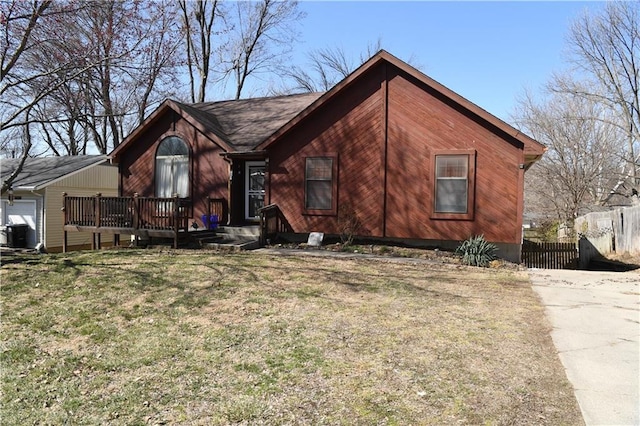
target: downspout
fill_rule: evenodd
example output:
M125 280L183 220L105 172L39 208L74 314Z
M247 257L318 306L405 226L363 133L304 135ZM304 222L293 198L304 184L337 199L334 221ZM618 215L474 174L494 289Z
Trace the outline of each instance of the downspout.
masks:
M524 206L524 176L526 168L524 148L522 148L520 156L520 162L518 165L518 180L517 201L516 234L513 239L519 242L520 249L518 251L518 262L522 262L522 246L524 238L523 220Z

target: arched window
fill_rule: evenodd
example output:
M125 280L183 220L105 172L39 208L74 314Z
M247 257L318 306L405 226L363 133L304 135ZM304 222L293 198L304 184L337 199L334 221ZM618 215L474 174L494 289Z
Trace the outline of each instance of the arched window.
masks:
M184 141L178 137L174 136L170 136L162 140L159 145L156 154L155 162L156 192L156 197L171 197L176 193L181 197L188 197L189 191L189 151L188 147Z

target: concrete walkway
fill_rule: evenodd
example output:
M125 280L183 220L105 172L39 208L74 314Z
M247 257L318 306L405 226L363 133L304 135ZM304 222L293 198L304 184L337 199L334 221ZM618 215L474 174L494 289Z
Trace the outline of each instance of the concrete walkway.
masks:
M546 307L546 313L553 327L551 335L569 379L573 385L586 425L640 425L640 275L639 271L624 272L601 272L558 270L530 270L529 273L533 287Z

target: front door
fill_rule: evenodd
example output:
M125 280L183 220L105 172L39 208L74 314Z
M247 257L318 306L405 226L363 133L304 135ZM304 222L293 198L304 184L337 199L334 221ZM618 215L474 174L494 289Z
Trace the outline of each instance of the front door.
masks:
M259 218L258 214L258 210L264 206L265 192L265 161L251 161L245 163L245 187L246 191L245 202L245 219L250 220L255 220Z

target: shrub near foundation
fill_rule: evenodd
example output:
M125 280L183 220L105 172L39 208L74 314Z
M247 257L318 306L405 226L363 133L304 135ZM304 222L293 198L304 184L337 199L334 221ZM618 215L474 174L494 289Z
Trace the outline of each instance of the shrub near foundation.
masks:
M488 267L491 261L495 260L496 258L495 254L497 250L496 245L485 240L483 235L471 237L470 238L462 242L460 246L456 249L456 253L462 256L462 262L467 265L482 267Z

